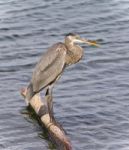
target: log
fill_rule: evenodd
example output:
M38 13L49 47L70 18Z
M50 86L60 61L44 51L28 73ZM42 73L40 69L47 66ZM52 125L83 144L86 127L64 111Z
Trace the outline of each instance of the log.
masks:
M54 142L59 150L72 150L72 147L69 139L66 135L64 129L59 125L54 122L50 122L50 117L48 113L47 106L43 103L39 94L36 94L28 103L27 101L27 105L32 107L34 110L36 114L40 119L41 123L47 130L52 140L52 143L54 140ZM24 88L21 90L21 94L24 98L26 101L26 88Z

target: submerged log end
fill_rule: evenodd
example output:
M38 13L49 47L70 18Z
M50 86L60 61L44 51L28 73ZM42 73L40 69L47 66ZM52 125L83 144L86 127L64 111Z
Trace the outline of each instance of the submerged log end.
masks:
M53 122L50 122L50 117L48 113L47 107L46 106L41 100L41 98L39 94L38 94L34 96L28 104L29 105L33 108L35 112L40 118L41 123L43 124L48 131L52 139L52 141L55 141L56 145L60 148L58 149L65 150L72 150L72 147L70 142L68 138L65 134L64 130L58 125ZM24 98L26 101L26 88L22 88L21 90L21 94Z

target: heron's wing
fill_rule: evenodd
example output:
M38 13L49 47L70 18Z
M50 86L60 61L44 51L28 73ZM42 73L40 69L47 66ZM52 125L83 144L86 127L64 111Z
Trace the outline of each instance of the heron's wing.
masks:
M60 75L63 70L65 65L66 49L65 45L62 43L58 43L49 48L48 50L41 58L39 62L37 64L32 76L32 80L31 81L33 86L33 90L34 92L38 92L42 89L46 87L48 85L54 82L59 75Z

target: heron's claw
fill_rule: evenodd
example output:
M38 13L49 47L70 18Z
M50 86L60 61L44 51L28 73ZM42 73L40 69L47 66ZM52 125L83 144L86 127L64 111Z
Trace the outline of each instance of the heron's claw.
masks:
M54 121L53 120L53 116L49 111L50 122Z
M53 113L49 112L50 119L50 123L55 123L55 119L53 115Z

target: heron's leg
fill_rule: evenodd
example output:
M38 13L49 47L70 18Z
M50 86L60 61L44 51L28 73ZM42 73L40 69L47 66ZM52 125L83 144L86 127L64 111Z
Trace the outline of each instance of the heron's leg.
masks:
M48 111L50 118L50 122L52 122L56 119L54 119L53 111L53 107L52 94L52 90L53 86L51 86L53 85L49 86L46 92L46 97L47 103Z

